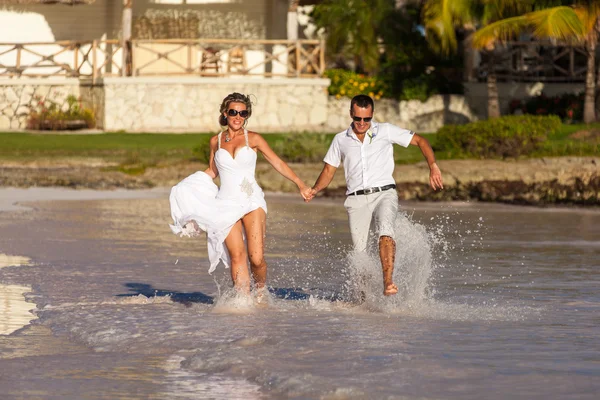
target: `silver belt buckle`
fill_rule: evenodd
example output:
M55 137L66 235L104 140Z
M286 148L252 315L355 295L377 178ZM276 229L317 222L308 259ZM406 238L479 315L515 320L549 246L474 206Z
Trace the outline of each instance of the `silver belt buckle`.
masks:
M365 189L364 192L366 194L371 194L375 192L374 189L375 188L367 188L369 189Z

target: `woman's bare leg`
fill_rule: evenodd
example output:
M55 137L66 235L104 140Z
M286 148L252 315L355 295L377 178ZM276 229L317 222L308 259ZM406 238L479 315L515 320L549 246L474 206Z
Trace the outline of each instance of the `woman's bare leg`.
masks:
M235 224L225 240L225 244L229 252L231 259L231 275L234 286L237 290L246 294L250 294L250 278L248 268L248 263L247 252L244 244L243 235L243 228L242 221L238 220Z
M245 215L242 219L246 234L248 249L248 254L250 261L250 265L255 285L257 289L261 289L265 287L267 272L267 265L264 256L264 246L266 234L266 214L262 208L259 208Z

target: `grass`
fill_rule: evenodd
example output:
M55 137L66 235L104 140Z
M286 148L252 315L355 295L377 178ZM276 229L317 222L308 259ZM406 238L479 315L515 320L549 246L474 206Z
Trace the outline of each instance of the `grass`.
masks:
M212 133L179 134L155 133L115 133L80 135L71 135L0 132L0 160L13 161L32 161L44 159L78 158L82 159L93 158L116 164L115 168L131 174L143 173L146 167L167 165L200 159L197 148L199 144L207 142ZM587 156L600 154L600 135L584 139L574 139L569 136L575 132L585 130L596 130L600 132L600 123L590 125L580 124L563 124L560 130L553 134L533 156L538 157L561 156ZM264 135L268 143L284 159L298 162L309 153L311 162L319 162L335 134L321 134L313 139L307 134L275 133ZM397 163L406 164L418 162L423 160L420 150L414 145L406 149L395 147L395 158ZM436 134L422 134L435 149ZM448 155L439 152L435 155L440 159L452 158ZM290 137L296 135L298 139L295 143Z
M600 154L600 123L587 124L563 124L559 130L553 134L549 136L547 141L543 143L542 147L531 156L536 157L578 156L596 156ZM583 131L597 131L596 135L586 138L576 139L571 137L572 134Z

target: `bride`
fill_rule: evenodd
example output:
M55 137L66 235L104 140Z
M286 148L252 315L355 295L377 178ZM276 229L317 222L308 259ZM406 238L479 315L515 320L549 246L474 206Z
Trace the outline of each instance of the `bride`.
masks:
M226 129L211 138L209 165L205 172L198 172L186 178L171 189L170 198L171 212L174 223L171 228L174 233L186 236L194 236L202 230L207 232L210 267L208 273L212 273L221 260L230 270L234 288L245 294L250 294L251 280L248 265L248 260L254 285L259 297L264 294L267 271L267 265L264 258L267 207L262 189L255 180L255 172L258 150L262 153L265 159L283 176L296 184L303 198L307 199L310 194L310 189L270 147L260 134L246 130L245 126L252 113L252 104L248 96L238 93L230 93L223 101L220 107L219 123ZM221 184L219 188L211 181L219 175Z

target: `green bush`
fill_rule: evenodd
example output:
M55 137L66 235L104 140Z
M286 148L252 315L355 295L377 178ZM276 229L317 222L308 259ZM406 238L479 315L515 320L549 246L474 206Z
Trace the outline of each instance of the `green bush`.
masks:
M39 130L64 130L86 128L91 128L95 126L95 116L93 110L82 105L81 100L73 95L67 96L65 104L60 104L52 99L45 99L39 96L34 97L36 104L32 106L28 119L28 128Z
M418 77L410 79L405 80L402 87L402 92L400 96L400 100L419 100L422 102L426 101L431 95L436 93L431 87L426 76L418 76Z
M325 76L331 79L331 83L328 89L330 95L337 97L335 98L347 97L351 98L362 93L368 95L377 101L382 97L388 97L386 85L382 80L376 77L370 77L350 71L339 69L331 69L325 71Z
M498 158L517 157L530 154L539 148L549 135L560 128L561 122L557 116L539 116L524 115L520 116L510 116L471 123L464 125L448 125L441 128L437 133L435 149L446 152L449 157L464 158Z

